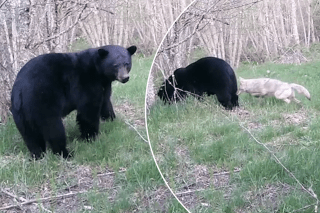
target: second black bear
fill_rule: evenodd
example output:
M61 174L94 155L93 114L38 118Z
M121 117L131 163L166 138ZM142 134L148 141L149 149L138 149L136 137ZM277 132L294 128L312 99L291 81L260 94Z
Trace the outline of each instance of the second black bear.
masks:
M32 59L24 65L18 74L12 89L11 102L11 109L15 123L33 157L38 159L46 149L46 140L50 145L53 153L61 154L65 159L70 155L66 148L66 139L65 130L62 121L62 117L67 116L72 110L77 110L77 122L79 126L82 138L88 139L93 138L98 134L100 118L114 120L115 116L110 99L111 93L111 83L116 80L125 83L129 80L129 73L131 69L131 57L136 51L136 46L132 46L126 49L120 46L110 45L101 47L88 49L80 52L72 53L53 53L41 55Z
M173 75L169 76L169 78L164 81L158 92L158 96L165 102L171 103L176 100L184 99L188 93L194 94L196 96L202 96L205 92L208 95L216 95L219 102L227 109L231 109L234 107L239 106L238 102L237 89L237 83L234 71L228 63L221 59L213 57L206 57L200 59L184 68L180 68L174 71Z

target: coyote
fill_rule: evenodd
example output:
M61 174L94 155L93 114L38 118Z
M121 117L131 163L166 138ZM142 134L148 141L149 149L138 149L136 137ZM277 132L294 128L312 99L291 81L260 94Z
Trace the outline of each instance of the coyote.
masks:
M240 84L239 89L237 93L238 95L243 92L249 93L250 94L254 96L273 96L278 99L280 99L284 101L289 104L292 100L296 102L296 103L300 103L300 101L295 98L295 95L294 90L298 92L299 94L303 94L305 96L311 101L310 94L306 88L300 85L292 83L289 83L283 82L279 80L267 78L249 79L244 79L240 77L239 76Z

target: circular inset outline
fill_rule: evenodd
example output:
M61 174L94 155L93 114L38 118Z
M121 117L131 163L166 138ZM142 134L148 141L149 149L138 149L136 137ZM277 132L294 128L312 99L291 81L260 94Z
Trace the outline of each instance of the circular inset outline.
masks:
M150 141L148 129L147 120L147 97L148 87L148 83L150 79L150 75L156 58L161 46L162 46L163 43L169 32L173 27L175 23L179 20L182 15L190 6L194 4L197 0L193 0L179 15L171 25L168 29L162 40L159 45L152 62L149 73L147 81L147 83L145 95L145 120L147 137L150 149L153 159L160 174L167 187L171 193L180 204L187 212L191 213L180 200L175 194L172 190L168 183L164 177L159 167L154 155Z

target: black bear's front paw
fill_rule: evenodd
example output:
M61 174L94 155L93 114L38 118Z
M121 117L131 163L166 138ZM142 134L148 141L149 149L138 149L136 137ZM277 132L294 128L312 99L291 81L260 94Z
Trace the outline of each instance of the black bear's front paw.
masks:
M116 117L114 112L112 111L107 112L109 113L101 113L101 119L104 121L109 120L113 121Z
M96 115L95 119L92 120L88 119L83 119L86 118L90 117L88 116L84 116L83 114L79 113L77 116L77 122L79 126L81 134L81 138L86 140L93 139L95 138L99 131L99 115Z
M95 139L98 134L99 133L91 130L90 131L88 130L85 131L82 131L81 134L81 138L85 140L90 142Z

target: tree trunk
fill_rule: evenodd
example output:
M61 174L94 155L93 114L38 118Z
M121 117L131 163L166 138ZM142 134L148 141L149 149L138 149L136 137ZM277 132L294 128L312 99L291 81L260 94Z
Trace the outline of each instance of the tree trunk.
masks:
M297 21L296 10L297 12L296 4L295 0L291 0L291 17L292 31L292 35L294 39L294 43L298 45L300 44L298 29L297 25Z

